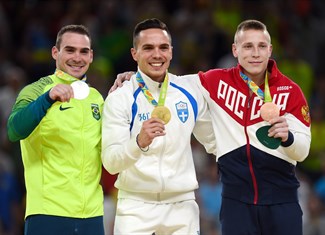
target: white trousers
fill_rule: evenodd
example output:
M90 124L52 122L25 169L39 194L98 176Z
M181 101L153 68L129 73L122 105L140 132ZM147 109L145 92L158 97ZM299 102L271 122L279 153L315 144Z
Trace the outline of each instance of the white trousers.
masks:
M129 199L118 199L114 228L114 235L153 235L151 234L160 235L196 235L200 234L199 209L198 205L195 200L190 200L173 203L165 203L161 204L157 203L150 203Z

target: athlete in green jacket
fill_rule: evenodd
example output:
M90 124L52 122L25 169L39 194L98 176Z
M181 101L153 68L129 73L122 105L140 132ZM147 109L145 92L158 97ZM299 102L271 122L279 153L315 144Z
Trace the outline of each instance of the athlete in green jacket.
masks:
M91 48L91 40L87 29L81 25L70 25L62 28L58 34L56 44L52 49L52 56L56 61L56 69L55 73L26 86L19 94L8 121L8 136L11 141L20 141L25 173L25 181L27 192L26 210L25 235L57 234L100 235L104 234L103 227L103 192L100 184L101 170L101 114L103 103L103 97L97 90L86 85L86 73L93 58L93 52Z

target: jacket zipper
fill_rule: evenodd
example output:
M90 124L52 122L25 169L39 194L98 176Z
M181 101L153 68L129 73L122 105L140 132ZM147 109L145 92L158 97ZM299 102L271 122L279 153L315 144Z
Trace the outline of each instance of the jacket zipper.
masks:
M251 110L251 105L250 105L253 94L248 93L250 94L249 95L245 118L245 127L244 125L245 134L247 142L246 147L246 154L250 172L252 180L254 192L254 198L253 202L255 206L256 205L258 201L258 188L256 179L254 171L251 157L250 146L250 142L249 137L247 133L247 124L249 116L249 114Z
M163 145L161 153L159 159L159 172L160 178L162 183L161 192L164 192L165 188L165 184L162 172L162 164L165 150L166 144L166 136L161 137L163 138ZM162 193L158 193L157 197L157 201L161 201L160 194Z

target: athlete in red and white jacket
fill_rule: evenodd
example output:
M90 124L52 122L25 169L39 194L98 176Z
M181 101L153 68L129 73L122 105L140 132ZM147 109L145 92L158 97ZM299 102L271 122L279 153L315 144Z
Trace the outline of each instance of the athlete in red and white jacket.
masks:
M248 203L259 204L270 204L298 200L296 191L298 183L293 173L296 162L304 161L309 151L310 133L310 120L308 110L308 106L300 88L279 71L274 60L269 60L268 69L271 74L269 81L270 92L273 98L273 102L280 107L280 116L284 115L289 125L289 139L276 149L272 149L265 146L257 139L256 132L259 128L269 124L260 117L260 111L263 101L253 93L250 97L248 86L240 76L240 65L230 69L216 69L199 74L202 85L205 89L205 95L209 97L209 106L217 133L217 157L221 172L224 189L223 194L228 197Z
M294 202L298 202L297 193L299 183L295 175L295 169L296 163L304 160L308 155L311 138L310 133L310 120L308 106L301 89L296 84L281 73L278 69L274 60L270 59L268 65L268 71L270 75L268 83L273 102L280 107L280 115L285 117L289 126L289 132L288 139L275 149L268 148L261 143L256 136L257 129L270 124L261 118L260 111L263 101L254 93L250 94L250 89L240 75L241 65L228 69L215 69L199 73L201 83L199 84L207 100L212 117L216 135L217 149L217 158L223 186L223 200L226 198L253 205L270 205ZM236 214L235 210L229 213ZM264 90L264 85L259 86Z

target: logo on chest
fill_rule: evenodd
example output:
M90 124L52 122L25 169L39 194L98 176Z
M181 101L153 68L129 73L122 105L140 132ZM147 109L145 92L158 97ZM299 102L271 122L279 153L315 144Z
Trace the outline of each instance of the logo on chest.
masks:
M181 122L185 123L187 121L189 114L188 107L187 103L181 101L175 104L178 118L179 118Z
M100 113L99 105L97 104L91 104L91 108L93 117L97 120L99 120L101 116Z
M61 105L60 104L59 110L62 111L72 108L74 108L70 106L64 107Z

